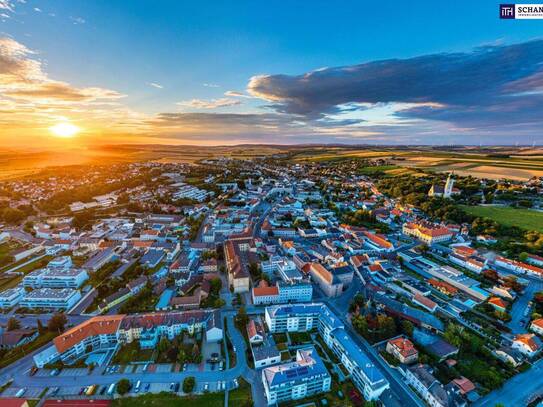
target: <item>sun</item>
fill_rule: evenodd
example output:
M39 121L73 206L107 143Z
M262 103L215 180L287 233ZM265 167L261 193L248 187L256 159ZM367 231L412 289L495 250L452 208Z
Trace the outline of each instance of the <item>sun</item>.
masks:
M68 122L63 122L65 123L59 123L49 128L49 129L54 135L58 137L69 138L75 136L80 130L80 128Z

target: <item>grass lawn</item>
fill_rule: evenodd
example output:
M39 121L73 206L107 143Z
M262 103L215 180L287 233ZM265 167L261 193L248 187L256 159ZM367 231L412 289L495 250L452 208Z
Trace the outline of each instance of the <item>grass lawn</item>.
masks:
M12 249L11 245L8 243L4 243L0 244L0 264L4 264L4 261L7 256L8 256Z
M224 406L224 392L210 393L199 395L181 397L168 392L164 392L156 394L148 393L138 397L119 398L112 401L111 407L191 407L195 406L220 407ZM238 389L229 392L229 406L246 407L252 406L251 391L249 384L240 378L239 383L240 385Z
M151 361L153 355L154 349L140 349L138 342L133 342L123 346L118 350L113 359L112 362L116 364L128 364L135 361Z
M252 399L251 387L244 379L240 378L238 380L239 384L238 388L229 392L229 406L243 407L248 406L253 406Z
M182 397L166 392L156 394L148 393L138 397L131 397L114 399L111 404L111 407L186 407L198 405L202 405L208 407L223 407L224 403L224 393L210 393L199 396L192 396Z
M520 209L508 207L480 206L470 206L462 205L459 207L471 215L489 218L497 222L507 226L516 226L523 229L530 230L534 230L539 232L543 232L543 212L539 212L526 209Z

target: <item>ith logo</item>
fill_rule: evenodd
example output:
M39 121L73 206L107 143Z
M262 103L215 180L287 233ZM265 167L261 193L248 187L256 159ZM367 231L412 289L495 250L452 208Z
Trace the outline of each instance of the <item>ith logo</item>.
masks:
M515 5L513 4L500 4L500 19L515 19Z

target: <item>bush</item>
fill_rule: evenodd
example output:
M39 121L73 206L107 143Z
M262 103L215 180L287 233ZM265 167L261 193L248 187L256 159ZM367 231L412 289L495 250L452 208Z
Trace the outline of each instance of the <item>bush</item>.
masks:
M182 388L184 393L191 393L194 389L196 382L194 377L192 376L190 376L184 379Z
M123 395L129 392L131 386L129 380L125 378L118 380L118 382L116 388L118 394Z

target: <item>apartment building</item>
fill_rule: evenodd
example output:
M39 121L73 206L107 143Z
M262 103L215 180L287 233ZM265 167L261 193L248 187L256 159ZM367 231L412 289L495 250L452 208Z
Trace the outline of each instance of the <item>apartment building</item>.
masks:
M454 235L454 233L450 230L444 226L436 225L426 222L422 223L403 223L402 231L404 234L412 236L425 243L429 245L444 242L451 240Z
M156 347L161 337L165 336L171 340L182 332L193 334L197 332L203 332L207 342L219 342L223 337L222 325L220 314L216 311L195 310L183 312L164 312L130 315L110 315L94 317L74 327L60 335L53 340L53 345L34 356L34 361L37 367L42 367L46 364L60 360L67 364L73 363L94 353L114 350L120 345L138 341L142 349L148 349Z
M19 303L21 307L24 307L34 309L68 310L72 307L81 299L80 291L69 288L39 288L25 294L21 299Z
M516 273L527 274L539 278L543 278L543 269L534 265L525 263L518 261L512 260L501 256L497 256L495 260L495 264L499 266L503 267Z
M309 347L297 350L296 357L296 361L274 366L268 367L262 370L262 380L268 405L275 405L278 403L291 400L295 400L330 391L331 383L331 377L322 361L313 347Z
M277 282L275 286L269 286L263 279L257 287L252 287L252 296L253 304L258 305L265 305L286 303L293 302L308 302L312 300L313 288L311 284L307 282L299 282L291 284L281 282Z
M45 268L36 270L28 274L24 277L22 282L24 287L37 288L47 287L52 288L79 288L89 277L86 270L82 269L68 268L69 269L61 268Z
M24 294L24 290L17 288L10 288L0 293L0 308L4 309L8 309L13 307L19 303L22 298Z
M459 393L458 389L451 383L444 386L434 377L430 368L428 365L417 364L406 369L406 373L405 378L408 384L413 387L416 391L426 402L429 406L436 407L462 407L467 405Z
M363 393L365 400L376 400L382 392L389 388L389 384L382 374L345 330L342 322L327 306L321 303L312 303L308 304L278 305L267 307L265 311L265 320L269 331L273 333L280 332L294 332L309 331L316 328L326 344L335 354L348 371L357 387Z
M248 266L251 262L258 263L258 257L252 249L254 248L254 238L243 235L238 237L233 237L225 242L224 246L226 269L227 267L229 285L233 288L234 293L241 293L249 291L250 283L250 275L248 270Z
M340 295L343 291L343 284L340 278L339 278L329 270L319 263L313 262L309 268L309 272L312 278L319 286L325 294L329 297L335 297Z

